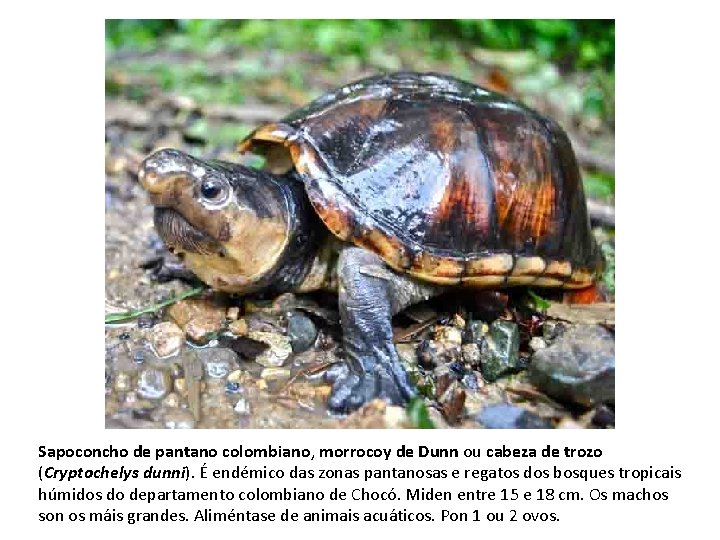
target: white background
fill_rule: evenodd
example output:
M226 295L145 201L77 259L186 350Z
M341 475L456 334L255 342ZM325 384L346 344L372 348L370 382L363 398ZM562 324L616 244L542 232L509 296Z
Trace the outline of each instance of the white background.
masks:
M686 1L667 10L656 3L639 5L637 14L610 9L628 3L602 2L603 10L578 9L578 2L547 2L512 2L517 11L490 9L449 9L454 2L443 1L441 13L413 4L411 13L397 3L363 1L355 12L274 1L264 12L245 3L173 2L172 8L125 0L122 10L100 12L89 4L20 4L6 9L0 34L2 57L2 194L3 350L5 383L3 387L2 529L4 537L51 535L56 538L113 538L170 534L177 538L218 533L308 536L377 534L435 538L444 533L496 534L506 538L608 538L609 534L706 537L716 535L715 516L717 476L715 449L718 321L717 274L718 161L720 141L717 107L717 33L713 18ZM452 431L332 432L328 431L136 432L103 429L103 259L104 239L102 195L104 93L104 17L365 16L391 17L617 17L617 304L617 429L613 431ZM671 500L664 503L513 504L519 510L556 511L559 523L384 524L260 526L236 524L192 525L45 525L38 523L38 447L103 446L111 443L117 446L263 446L267 445L395 447L399 445L472 448L567 446L603 448L603 460L553 460L544 466L618 468L676 467L682 469L682 480L644 482L645 488L671 491ZM406 466L474 468L525 467L526 461L486 460L414 460ZM488 483L487 489L520 488L623 489L607 481L572 483ZM338 460L328 466L361 468L375 465L373 460ZM416 512L458 505L437 501L412 505ZM452 489L482 489L483 483L476 481L437 487ZM83 483L87 489L107 491L111 482ZM396 481L375 484L376 488L405 487ZM287 505L274 503L258 510L280 509ZM327 483L317 482L307 489L327 489ZM100 466L103 462L85 460L80 466ZM58 359L55 349L74 352ZM117 510L141 510L149 505L138 505ZM191 9L225 5L225 10ZM158 503L147 510L160 511L166 506ZM389 509L367 505L355 510ZM109 502L91 508L105 511ZM222 486L206 482L204 490ZM52 507L68 511L61 502Z

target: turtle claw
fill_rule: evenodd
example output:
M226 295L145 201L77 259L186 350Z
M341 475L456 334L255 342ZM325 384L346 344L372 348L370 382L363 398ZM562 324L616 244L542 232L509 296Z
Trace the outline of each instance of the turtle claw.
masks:
M358 374L347 368L344 373L339 373L334 382L331 395L328 401L328 407L333 413L345 414L353 411L374 399L381 399L393 405L403 405L415 395L415 391L408 381L407 376L401 366L398 366L399 372L395 369L388 370L383 364L376 364L371 371L362 374Z

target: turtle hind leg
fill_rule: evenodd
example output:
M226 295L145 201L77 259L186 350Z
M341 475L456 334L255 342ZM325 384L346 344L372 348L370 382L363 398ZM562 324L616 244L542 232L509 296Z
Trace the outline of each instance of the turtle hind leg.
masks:
M335 413L348 413L377 397L395 405L402 405L416 393L401 363L393 343L392 316L406 307L440 293L441 288L420 283L408 277L397 274L388 269L378 256L361 248L349 247L341 252L338 263L339 301L346 361L345 366L333 373L333 389L327 405Z

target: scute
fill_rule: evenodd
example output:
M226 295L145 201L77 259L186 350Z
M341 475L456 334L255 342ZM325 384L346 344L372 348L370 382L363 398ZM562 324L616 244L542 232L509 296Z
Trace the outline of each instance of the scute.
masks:
M240 144L243 152L269 143L287 146L295 166L305 182L310 201L329 230L342 239L375 251L393 268L436 283L464 283L479 286L539 284L549 286L586 287L601 269L602 260L591 234L579 171L567 136L554 122L506 97L450 77L433 74L399 73L360 80L323 96L277 123L261 127Z

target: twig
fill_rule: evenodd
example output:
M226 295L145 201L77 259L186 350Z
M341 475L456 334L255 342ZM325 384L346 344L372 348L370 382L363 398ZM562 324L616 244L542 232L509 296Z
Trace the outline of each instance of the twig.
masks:
M202 292L206 288L204 285L196 287L164 301L135 310L124 312L107 314L105 317L105 324L123 321L130 319L136 318L141 315L147 313L152 313L186 298L196 295Z

